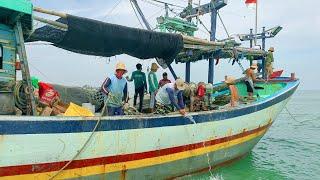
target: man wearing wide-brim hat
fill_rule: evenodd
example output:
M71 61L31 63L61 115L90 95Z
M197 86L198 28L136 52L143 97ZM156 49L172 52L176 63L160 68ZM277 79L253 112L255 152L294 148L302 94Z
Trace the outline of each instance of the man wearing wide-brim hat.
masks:
M151 66L151 70L148 75L149 90L150 96L150 109L153 111L155 104L155 96L157 91L159 87L158 85L158 81L156 73L159 67L156 63L152 63Z
M270 47L267 54L266 59L266 65L265 69L266 67L267 77L269 77L273 72L273 68L274 56L273 58L274 47Z
M183 90L185 90L187 85L186 84L183 79L177 79L174 83L170 83L166 84L158 90L156 97L157 104L156 105L156 113L164 114L177 110L181 115L185 115L186 114L184 101L183 100Z
M108 111L109 112L107 112L109 116L120 115L124 115L123 109L122 107L124 103L123 104L123 100L125 103L127 100L128 94L127 81L123 76L127 71L125 64L121 62L120 62L116 64L116 69L115 73L108 77L106 79L102 85L101 90L107 96L106 98L105 105Z

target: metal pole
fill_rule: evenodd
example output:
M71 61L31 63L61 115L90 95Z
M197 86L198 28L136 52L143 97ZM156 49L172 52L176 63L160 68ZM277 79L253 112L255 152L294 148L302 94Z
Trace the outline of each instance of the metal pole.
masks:
M185 81L189 83L190 82L191 70L191 64L190 62L186 62L185 73ZM192 0L188 0L188 8L191 9L192 7ZM191 22L192 19L190 18L186 19L189 21L187 22Z
M131 0L134 4L137 10L145 25L148 30L152 30L149 23L148 22L145 17L138 4L136 0Z
M177 79L177 76L174 71L171 65L169 63L168 67L175 80Z
M216 34L216 30L217 16L217 11L214 7L211 12L211 30L210 39L211 41L215 41L216 37L215 38ZM214 60L213 58L209 58L209 62L208 77L208 83L213 83L214 77Z
M254 37L253 33L253 29L250 29L250 37L249 35L250 39L250 48L254 47L253 46L253 39ZM253 61L251 58L249 61L250 63L250 67L252 65Z
M266 38L265 33L266 35L265 31L265 27L263 27L262 34L262 50L265 50L265 46Z
M191 65L190 62L188 62L186 63L186 67L185 72L186 70L185 81L189 83L190 83L190 76L191 72L190 74L191 69Z
M253 46L253 29L250 29L250 48L254 47Z
M267 78L266 69L266 65L265 58L263 58L262 61L262 75L263 79L266 79ZM265 27L263 27L262 34L262 50L265 50L265 42L266 40L265 33L266 35L265 31Z
M256 9L255 24L255 39L254 37L255 47L257 44L257 33L258 19L258 0L256 2Z
M165 3L165 16L168 17L168 10L169 8L167 3Z

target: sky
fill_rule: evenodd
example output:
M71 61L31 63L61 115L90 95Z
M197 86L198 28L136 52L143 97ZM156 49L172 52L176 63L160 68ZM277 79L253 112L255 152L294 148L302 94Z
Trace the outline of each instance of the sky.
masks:
M319 43L320 39L320 14L319 9L320 5L320 1L310 0L304 7L299 0L284 1L274 0L259 0L258 29L260 33L264 25L268 29L279 25L284 28L275 38L267 40L267 48L271 46L275 48L275 61L274 65L275 69L284 69L284 75L290 76L290 72L295 72L297 77L301 80L300 90L313 90L320 89L320 83L317 83L320 76L320 71L318 63L318 54L320 47ZM115 64L120 61L125 62L130 74L135 70L135 63L141 63L145 72L154 60L142 60L126 55L121 55L108 58L83 55L74 53L48 45L41 43L32 43L26 45L31 74L38 77L43 81L58 84L62 84L72 86L82 86L87 85L96 87L100 86L106 77L114 72ZM128 0L32 0L34 6L36 6L57 11L117 24L133 27L142 28ZM248 33L250 28L254 28L255 11L247 8L243 0L228 0L228 5L220 10L220 14L229 34L241 34ZM164 15L164 6L149 0L137 0L152 27L156 27L156 17ZM221 62L215 67L215 82L223 81L225 75L229 75L237 77L241 77L241 69L236 65L232 66L228 59L219 61ZM204 60L199 62L191 64L191 81L197 82L202 81L207 82L208 61ZM222 24L218 19L217 28L217 39L221 39L228 38L223 28ZM185 64L172 64L179 77L184 78ZM209 33L199 24L199 31L195 34L198 37L209 39ZM187 6L187 0L162 0L182 6ZM210 13L200 17L200 18L209 29L210 27ZM209 0L196 0L193 2L202 4L210 2ZM160 69L157 74L159 79L163 71L170 72L166 69ZM39 16L54 19L54 16L44 16L40 14L35 14ZM174 12L181 12L180 8L174 8ZM248 66L248 62L244 61L242 66ZM41 26L41 23L35 23L35 26ZM248 43L243 43L243 46L248 46Z

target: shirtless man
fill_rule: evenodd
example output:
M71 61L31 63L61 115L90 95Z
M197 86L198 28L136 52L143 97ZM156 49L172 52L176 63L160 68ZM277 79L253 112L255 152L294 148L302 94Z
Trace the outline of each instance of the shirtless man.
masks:
M253 63L245 72L246 76L245 77L245 83L247 88L248 98L249 100L253 100L254 84L256 82L264 82L264 80L260 80L256 78L255 73L254 71L256 70L258 66L257 67L257 63Z
M230 91L231 98L230 103L231 107L236 107L238 104L239 100L239 96L237 87L235 85L235 78L234 78L230 76L228 76L225 81L225 82L228 86Z

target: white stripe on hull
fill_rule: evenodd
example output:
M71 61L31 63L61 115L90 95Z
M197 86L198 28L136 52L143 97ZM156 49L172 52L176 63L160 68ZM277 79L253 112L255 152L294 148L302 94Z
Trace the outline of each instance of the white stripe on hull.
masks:
M266 125L272 119L273 121L286 104L288 99L283 101L268 108L246 115L224 120L218 121L180 126L176 126L152 128L138 129L115 131L110 131L96 132L91 141L77 159L86 159L124 154L143 152L201 142L211 139L220 138L240 133L243 129L250 130ZM72 159L77 152L82 146L89 136L91 132L83 133L37 134L7 135L3 135L0 144L0 167L30 164L46 163L50 162L65 161Z

